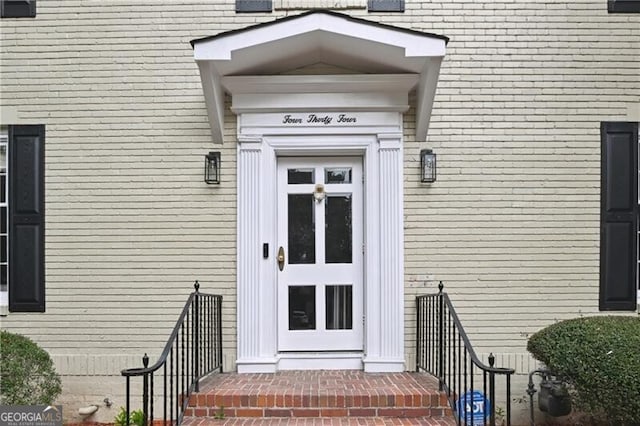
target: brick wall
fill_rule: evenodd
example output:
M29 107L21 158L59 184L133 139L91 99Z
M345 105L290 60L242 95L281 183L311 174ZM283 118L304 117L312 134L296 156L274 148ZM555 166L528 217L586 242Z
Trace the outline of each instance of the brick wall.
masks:
M214 187L202 183L203 154L212 149L201 85L189 40L281 17L288 11L265 14L235 14L233 1L142 1L40 0L36 19L3 19L0 23L2 124L38 123L47 125L46 168L47 314L11 314L1 320L3 328L30 335L52 353L63 372L70 375L116 374L144 352L159 351L196 278L204 291L224 294L226 366L233 368L235 341L235 117L227 110L222 158L222 185ZM606 0L560 1L449 1L407 1L405 13L367 15L366 9L350 9L351 15L451 37L443 65L427 142L415 140L413 121L405 121L405 207L406 341L408 368L412 368L414 295L434 290L436 281L443 280L478 351L498 353L525 372L531 367L525 349L527 335L559 319L597 313L598 300L600 121L640 119L640 15L607 15ZM438 155L438 181L430 186L418 183L419 150L432 147ZM293 0L282 0L275 9L292 7ZM342 1L340 7L351 8L353 1Z
M607 14L605 1L562 2L520 1L490 2L461 1L424 5L420 10L408 3L407 14L421 14L422 29L447 34L451 39L441 73L427 144L411 142L410 130L406 136L406 232L407 322L411 321L412 295L424 291L424 280L432 291L437 280L443 280L474 342L484 351L525 352L526 336L556 320L598 312L599 240L600 121L637 119L626 114L637 104L640 93L640 16ZM421 146L429 146L438 153L438 182L428 188L417 183L418 152ZM406 330L410 346L413 328Z

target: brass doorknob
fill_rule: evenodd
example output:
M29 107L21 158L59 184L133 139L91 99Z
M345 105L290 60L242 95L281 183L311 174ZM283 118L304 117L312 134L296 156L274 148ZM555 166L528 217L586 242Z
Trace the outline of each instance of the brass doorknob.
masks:
M284 267L285 259L285 255L284 248L281 246L280 246L278 251L277 258L279 270L282 271Z

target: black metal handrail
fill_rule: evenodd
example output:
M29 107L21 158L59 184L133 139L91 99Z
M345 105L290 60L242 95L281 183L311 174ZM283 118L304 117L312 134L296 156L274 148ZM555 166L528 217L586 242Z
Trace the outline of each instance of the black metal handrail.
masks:
M440 390L445 392L456 419L458 425L476 425L481 424L495 426L497 417L503 417L507 426L511 425L511 375L515 373L514 369L494 367L495 356L491 353L488 358L489 366L482 362L476 354L447 293L443 293L443 285L440 281L438 294L422 295L416 297L417 318L416 353L416 371L425 371L438 378ZM496 412L496 376L505 379L504 396L505 411ZM478 380L482 381L482 393L476 390Z
M162 417L156 420L162 420L161 426L178 425L182 422L192 392L199 392L199 380L215 371L222 372L222 320L221 316L222 296L199 293L200 284L196 281L194 285L195 291L191 293L183 309L157 362L149 367L149 359L146 353L143 358L143 367L126 369L120 373L126 378L126 425L130 424L131 404L131 377L142 377L142 410L145 424L153 426L155 413L154 407L156 399L162 402ZM156 372L159 376L156 381Z

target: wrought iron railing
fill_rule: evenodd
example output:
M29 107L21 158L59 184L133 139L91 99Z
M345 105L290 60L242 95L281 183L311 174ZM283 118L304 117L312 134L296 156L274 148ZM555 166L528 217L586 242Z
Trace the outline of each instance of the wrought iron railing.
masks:
M452 304L447 293L443 292L443 285L440 281L438 294L416 296L417 312L416 371L425 371L438 378L440 390L446 393L458 425L488 425L495 426L497 421L511 426L511 377L513 369L494 367L495 357L491 353L488 358L489 365L482 362L476 354ZM500 401L504 404L504 408L496 404L496 379L504 381L504 386L500 383Z
M149 359L146 353L143 358L143 368L124 369L121 373L126 379L126 424L130 424L132 378L141 378L142 382L141 400L144 423L153 426L155 421L163 426L178 425L182 422L191 394L199 391L199 380L215 371L222 372L222 321L221 316L222 296L200 293L198 280L194 285L195 291L191 293L157 362L149 367ZM162 407L157 411L156 403L161 403Z

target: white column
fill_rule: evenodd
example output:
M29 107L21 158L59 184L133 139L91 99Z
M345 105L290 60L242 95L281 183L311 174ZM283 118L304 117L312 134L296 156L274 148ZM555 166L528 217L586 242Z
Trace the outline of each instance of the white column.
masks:
M264 323L261 319L262 313L260 296L261 276L261 242L260 217L259 213L262 209L263 200L261 196L262 150L262 140L257 138L239 140L237 167L238 173L237 179L238 191L237 220L237 306L238 349L237 368L239 372L261 372L264 368L265 359L261 357L261 328ZM269 360L266 364L273 365L273 360ZM272 367L267 366L265 371L271 371Z
M403 231L403 177L402 134L385 134L378 136L379 143L378 154L378 212L379 232L377 241L378 249L378 283L368 283L372 285L378 285L377 297L368 298L367 302L373 305L367 307L367 322L371 322L367 327L370 331L367 344L367 354L365 360L365 371L374 372L385 372L404 371L404 305L403 248L404 244Z

